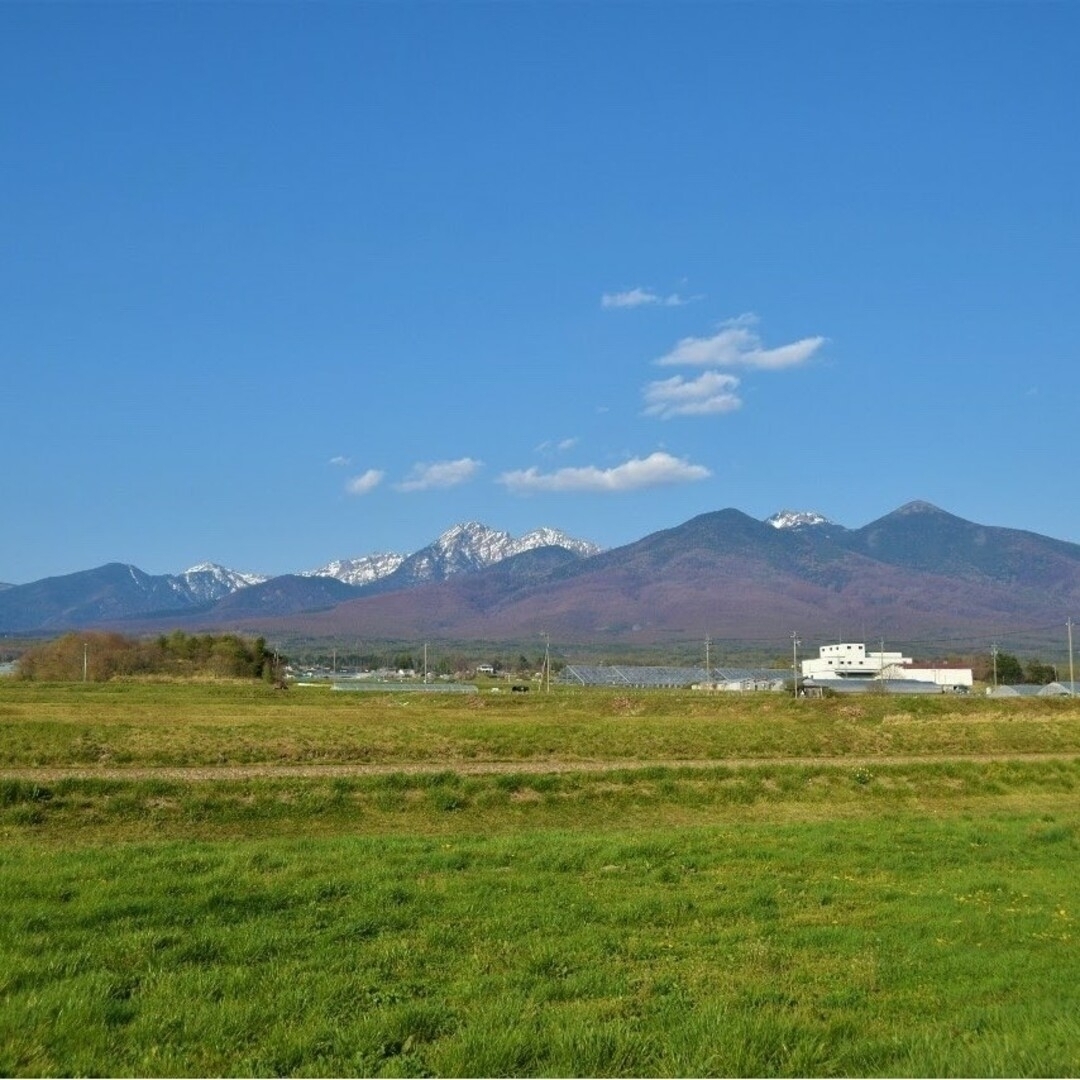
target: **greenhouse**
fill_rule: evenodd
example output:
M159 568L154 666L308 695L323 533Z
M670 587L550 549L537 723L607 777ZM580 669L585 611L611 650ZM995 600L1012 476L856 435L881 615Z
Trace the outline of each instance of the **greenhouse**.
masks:
M564 685L636 688L688 688L713 689L720 691L779 690L790 683L790 673L773 668L712 668L708 671L703 667L612 665L567 665L559 674L557 682Z

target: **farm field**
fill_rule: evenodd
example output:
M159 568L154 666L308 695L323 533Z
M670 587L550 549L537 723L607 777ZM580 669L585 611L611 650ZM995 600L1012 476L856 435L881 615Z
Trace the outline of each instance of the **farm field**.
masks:
M223 683L37 684L0 681L0 1072L6 1075L1077 1075L1080 1071L1080 796L1080 707L1071 701L872 697L798 701L782 696L564 690L525 695L348 694Z

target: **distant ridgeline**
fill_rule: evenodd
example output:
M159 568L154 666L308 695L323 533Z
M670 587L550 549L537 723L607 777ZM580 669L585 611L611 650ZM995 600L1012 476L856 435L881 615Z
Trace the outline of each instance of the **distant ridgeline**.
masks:
M66 681L75 680L104 681L114 677L151 675L247 678L275 681L285 660L269 650L263 637L250 641L233 634L190 635L176 631L152 640L142 640L113 633L92 632L69 634L26 651L19 660L17 672L20 678L44 681Z

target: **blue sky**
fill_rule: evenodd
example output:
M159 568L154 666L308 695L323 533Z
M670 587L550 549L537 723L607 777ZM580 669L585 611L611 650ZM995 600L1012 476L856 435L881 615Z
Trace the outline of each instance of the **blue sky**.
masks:
M1080 351L1080 6L1067 3L558 3L6 4L0 7L0 405L0 580L17 583L121 560L161 574L205 560L275 574L381 550L413 551L456 522L474 519L516 535L546 524L611 547L729 505L761 518L781 508L813 509L854 528L918 498L973 520L1080 541L1080 503L1073 490L1078 414L1073 383Z

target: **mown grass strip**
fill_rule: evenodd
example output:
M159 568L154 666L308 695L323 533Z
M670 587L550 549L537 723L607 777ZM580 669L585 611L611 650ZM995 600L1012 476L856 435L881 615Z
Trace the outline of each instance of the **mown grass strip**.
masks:
M0 780L0 839L35 839L38 843L81 844L104 838L243 836L282 833L383 835L510 832L541 828L601 830L633 824L693 825L733 819L805 820L842 817L879 817L897 812L956 813L992 805L1002 810L1069 806L1080 791L1080 758L1066 760L916 763L867 767L831 764L622 769L589 772L464 774L449 771L313 779L269 778L199 780L69 778L50 783L27 780Z

